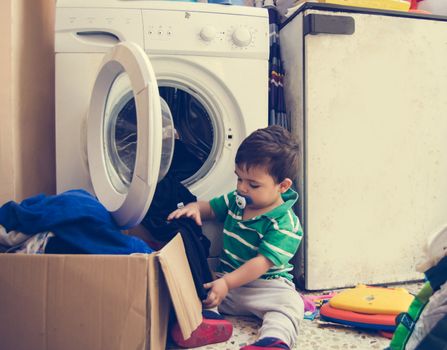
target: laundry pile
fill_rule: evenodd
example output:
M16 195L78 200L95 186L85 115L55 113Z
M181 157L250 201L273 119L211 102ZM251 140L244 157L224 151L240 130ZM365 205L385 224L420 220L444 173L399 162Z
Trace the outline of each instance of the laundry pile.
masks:
M41 194L26 199L19 203L12 201L5 203L0 209L0 252L13 253L42 254L114 254L151 253L155 250L140 238L124 234L105 207L94 196L83 190L79 189L69 191L56 195L47 195ZM170 221L166 220L168 214L177 208L178 203L186 204L197 199L174 175L168 174L157 186L152 203L142 222L143 226L150 231L151 235L164 244L170 241L177 233L181 234L199 298L205 299L207 294L202 284L212 281L212 276L207 263L209 253L210 241L204 236L200 227L193 220L186 218Z
M123 234L109 212L94 196L83 190L71 190L57 195L47 195L41 194L25 199L20 203L9 201L0 207L0 243L3 251L12 252L66 254L114 254L153 253L152 249L141 239Z

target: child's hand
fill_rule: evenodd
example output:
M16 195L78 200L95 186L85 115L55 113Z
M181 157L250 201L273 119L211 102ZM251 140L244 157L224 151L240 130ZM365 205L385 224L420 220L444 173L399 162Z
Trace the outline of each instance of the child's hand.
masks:
M185 216L192 219L200 226L202 225L200 210L199 206L196 202L192 202L188 204L185 207L177 209L169 214L167 218L167 220L171 220L180 218Z
M212 282L204 284L204 288L210 289L208 293L207 299L202 302L207 308L211 308L219 305L229 292L229 288L227 283L224 278L220 278Z

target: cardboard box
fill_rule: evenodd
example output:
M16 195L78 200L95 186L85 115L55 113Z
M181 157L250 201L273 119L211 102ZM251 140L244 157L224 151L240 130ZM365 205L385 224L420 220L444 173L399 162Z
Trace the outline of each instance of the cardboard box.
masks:
M148 255L140 254L127 256L113 255L42 255L0 254L0 349L5 350L43 350L116 349L125 350L142 349L160 350L165 349L169 311L172 302L184 337L188 338L192 332L201 323L201 304L196 292L180 235L178 235L159 252Z

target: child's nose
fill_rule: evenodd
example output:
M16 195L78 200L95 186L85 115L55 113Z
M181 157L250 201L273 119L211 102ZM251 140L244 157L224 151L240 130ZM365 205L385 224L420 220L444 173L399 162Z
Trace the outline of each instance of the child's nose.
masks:
M243 193L241 194L246 193L247 193L247 186L244 184L239 184L238 187L238 192Z

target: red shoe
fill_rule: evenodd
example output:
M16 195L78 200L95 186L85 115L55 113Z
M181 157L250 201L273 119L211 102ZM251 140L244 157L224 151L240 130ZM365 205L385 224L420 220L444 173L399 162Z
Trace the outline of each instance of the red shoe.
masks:
M183 348L193 348L215 343L224 342L228 340L231 337L233 329L232 325L229 321L222 319L206 319L204 318L202 322L196 330L192 333L190 338L184 340L178 323L176 323L171 330L171 337L177 345Z
M260 339L259 340L252 344L240 348L240 350L276 350L285 349L290 350L289 346L278 338L271 337L268 337Z

